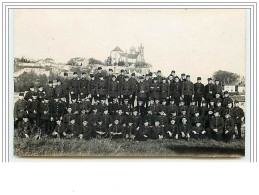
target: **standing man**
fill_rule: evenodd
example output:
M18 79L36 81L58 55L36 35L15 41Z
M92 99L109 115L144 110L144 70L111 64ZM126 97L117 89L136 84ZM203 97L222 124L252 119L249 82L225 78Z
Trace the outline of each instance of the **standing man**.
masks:
M88 83L88 90L89 98L91 103L93 102L93 98L95 102L96 101L97 95L97 80L96 82L95 78L93 74L90 74L90 81Z
M85 97L88 96L88 81L86 77L86 73L84 72L82 72L81 79L80 79L79 94L80 100L87 98Z
M169 102L168 103L169 97L169 90L170 86L165 77L162 78L161 89L160 98L163 99L165 99L168 104Z
M103 75L101 73L99 76L99 80L97 82L97 98L100 100L106 100L107 90L107 83L104 79Z
M220 94L220 98L222 98L223 94L222 95L223 88L218 79L216 79L215 82L215 93L219 93Z
M176 75L175 80L171 85L170 83L170 98L173 99L174 99L174 101L177 106L179 106L180 98L182 90L181 88L181 84L179 80L179 77L177 76Z
M144 82L144 78L142 75L140 78L140 82L138 84L137 91L137 95L138 101L140 101L144 102L144 106L146 102L145 103L147 96L147 92L148 94L149 90L148 86L146 82Z
M26 113L27 107L27 103L24 99L24 93L19 93L19 100L15 103L14 108L14 118L16 122L15 126L17 126L19 122L21 122L23 119L26 114L27 116L27 111Z
M120 84L120 92L121 98L123 101L121 102L124 102L125 99L129 99L132 98L132 94L133 92L131 84L129 80L129 78L126 74L125 79L125 81L124 82Z
M204 98L204 86L201 82L201 77L197 77L197 83L194 84L194 97L197 105L200 106L201 106L202 99Z
M235 100L235 106L233 110L234 110L234 117L235 125L237 128L238 133L237 138L237 139L241 139L242 138L241 135L242 135L241 131L241 127L242 121L244 117L244 113L242 108L239 107L239 101L237 100Z
M129 78L130 86L131 84L132 93L132 97L130 99L130 104L132 108L134 107L135 97L136 97L137 87L138 83L135 77L135 73L132 73L131 76L131 78Z
M184 100L186 105L189 106L191 101L194 96L194 86L192 82L190 81L190 77L188 74L186 77L186 81L183 82L182 91L182 97Z
M62 87L64 92L64 95L66 99L66 102L69 103L69 88L70 80L68 78L68 73L64 73L64 78L62 83Z
M223 131L224 127L224 120L220 115L219 117L219 112L217 111L214 112L214 116L211 120L210 125L210 131L212 136L215 140L220 141L222 140Z
M214 86L213 82L211 78L208 78L208 83L205 87L205 98L207 102L209 102L214 98L215 92L216 91L215 88L215 84Z
M70 85L69 88L71 99L75 99L78 100L78 90L79 92L78 88L80 85L80 83L77 72L75 72L73 73L73 77L70 81Z
M116 81L116 76L114 75L113 74L111 82L109 82L108 86L108 90L107 92L108 96L108 100L109 102L113 102L113 99L118 98L120 98L120 93L119 95L120 91L119 86L119 81Z

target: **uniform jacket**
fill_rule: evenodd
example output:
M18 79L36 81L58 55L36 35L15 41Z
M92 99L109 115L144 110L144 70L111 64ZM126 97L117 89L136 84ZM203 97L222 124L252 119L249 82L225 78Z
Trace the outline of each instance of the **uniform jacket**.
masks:
M90 81L85 78L81 78L83 79L80 79L79 83L80 82L79 90L80 94L83 93L81 94L88 95L88 82Z
M173 97L179 97L181 95L182 91L182 87L180 82L173 82L170 87L170 95Z
M168 82L163 83L162 81L161 86L160 98L165 99L168 97L169 97L170 93L170 86Z
M223 133L224 124L224 120L223 118L219 116L220 117L212 117L210 124L210 128L213 130L214 129L218 129L218 133Z
M243 109L242 109L239 107L234 107L233 110L234 111L235 123L241 124L242 122L241 118L244 117L244 113Z
M139 84L138 82L137 92L137 96L142 98L146 98L147 96L147 92L148 94L149 90L148 86L146 82L140 82Z
M108 95L111 97L118 97L120 95L120 91L119 82L117 81L110 81L108 85Z
M224 127L224 131L227 131L234 132L235 124L233 119L232 118L228 118L226 119L225 120Z
M99 80L97 83L97 94L102 95L107 95L107 82L104 80Z
M203 84L202 83L198 83L198 82L194 84L194 93L195 97L204 97L205 88Z
M95 95L97 94L97 81L95 80L90 80L88 83L88 94Z
M133 91L132 86L130 82L131 81L123 81L120 85L120 95L128 95L126 96L132 95Z
M36 98L36 100L32 99L32 101L28 101L27 108L27 109L29 113L29 117L32 118L36 118L38 116L39 108L39 102Z
M154 98L155 99L159 99L160 97L161 88L160 87L160 83L156 82L156 83L153 82L150 86L150 97Z
M185 81L184 83L183 81L182 94L183 95L194 95L194 86L192 82L190 81Z
M33 133L33 129L31 124L28 120L27 122L21 121L18 125L18 131L19 133L22 132L29 135Z
M181 132L186 133L184 134L190 133L190 127L189 123L185 124L181 123L179 126L179 130L180 134Z
M24 100L19 100L15 103L14 108L14 117L17 118L23 118L25 116L27 107L27 102Z

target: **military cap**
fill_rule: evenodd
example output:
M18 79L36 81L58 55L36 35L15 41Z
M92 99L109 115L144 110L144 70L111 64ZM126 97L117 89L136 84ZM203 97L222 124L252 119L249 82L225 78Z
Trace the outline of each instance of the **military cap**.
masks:
M216 77L215 81L219 81L218 77L217 79Z
M32 85L30 85L30 88L34 88L34 86Z
M212 80L212 78L208 78L208 81Z
M138 109L137 108L133 108L132 112L138 112Z
M124 72L124 68L123 70L122 68L120 72Z
M165 102L167 100L163 98L162 101Z
M116 79L116 75L112 75L112 79L113 78L115 77Z
M98 67L98 70L102 70L102 67Z
M187 75L185 76L190 78L190 75Z
M129 101L129 99L124 99L124 101Z
M185 73L182 73L181 76L185 76Z
M64 73L64 76L68 76L68 73Z
M68 106L67 110L68 109L72 109L71 106Z
M176 121L176 118L171 118L170 121Z
M108 70L113 72L113 69L109 68L111 69Z
M85 75L87 73L83 72L82 71L82 75Z
M225 91L224 94L228 94L228 91Z
M132 73L131 76L135 76L135 73Z
M148 123L148 119L144 119L143 122L144 123Z
M57 81L57 82L61 82L58 78Z
M53 84L53 81L49 81L49 84Z
M164 77L162 77L162 80L166 80L166 78Z
M25 114L23 116L24 120L26 118L28 118L28 116L29 115Z
M53 97L54 99L58 99L58 97L56 93Z
M154 77L153 80L158 80L158 78L156 77Z
M21 92L20 94L19 92L19 96L24 96L24 93Z
M176 75L175 79L179 79L178 75L177 77Z
M149 76L152 76L153 75L152 72L149 72Z
M94 73L93 75L91 72L90 77L94 77Z
M201 80L201 77L197 77L197 80Z
M125 78L129 78L129 76L127 75L125 75Z
M237 100L235 100L234 103L239 103L239 101Z
M77 72L74 72L73 75L77 75Z
M102 73L101 75L100 73L99 77L103 77Z
M219 110L215 109L214 111L214 115L216 113L219 113Z
M199 110L195 110L195 113L199 113Z
M148 99L153 100L155 99L151 97Z
M37 96L37 94L38 93L34 92L33 91L32 96Z
M38 88L42 88L44 86L40 85L39 84Z
M173 71L172 69L171 73L175 73L174 69Z
M144 79L144 77L142 76L138 77L141 79Z

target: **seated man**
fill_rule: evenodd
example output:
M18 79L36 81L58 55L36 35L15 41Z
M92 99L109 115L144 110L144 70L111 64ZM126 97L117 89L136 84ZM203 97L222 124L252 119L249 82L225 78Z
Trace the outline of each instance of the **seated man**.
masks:
M224 136L223 134L224 141L228 142L232 139L233 139L234 132L235 130L235 125L233 117L232 119L231 116L228 114L226 114L225 116L226 120L225 118L224 129Z
M219 115L219 111L215 111L214 113L214 117L211 119L210 124L210 129L209 129L211 133L212 138L218 141L221 141L222 139L224 124L224 119L220 116Z
M145 121L144 124L139 127L137 127L137 130L135 140L138 141L147 141L150 136L150 131L151 127L147 124L149 124L148 121Z
M72 119L69 124L68 124L66 129L68 130L65 132L65 135L67 139L75 138L79 138L80 130L78 127L79 126L75 123L75 119Z
M27 116L24 116L23 119L24 120L19 123L18 124L17 133L18 131L18 136L21 138L29 138L33 133L33 129L31 123L29 121Z
M61 123L61 120L59 119L55 122L57 123L53 132L52 133L52 137L55 138L65 138L66 133L64 132L66 132L66 128L64 123Z
M104 138L107 134L105 126L100 118L99 120L98 118L97 124L95 128L96 129L95 132L97 138L99 139Z
M124 136L123 127L119 124L119 120L115 119L114 122L115 123L111 126L110 126L109 130L110 128L110 135L111 139L116 139L123 138Z
M168 124L166 132L165 137L169 139L178 139L178 132L179 134L178 130L178 126L177 126L175 118L172 118L170 121L169 126Z
M185 117L183 117L182 120L182 122L179 126L179 139L185 139L189 140L190 136L190 128L189 123Z
M129 121L128 126L126 126L126 133L125 131L126 136L125 134L126 139L130 140L134 140L136 136L136 128L135 123L134 125L132 121Z
M197 122L196 124L192 129L190 135L191 138L198 139L202 139L206 137L206 132L204 128L202 127L201 122Z
M81 123L83 124L80 124L79 129L80 129L80 133L79 137L80 139L84 139L89 140L91 138L92 132L92 128L90 124L89 124L86 120Z
M164 135L164 126L160 125L160 124L159 120L156 120L155 122L155 126L153 126L151 130L150 137L152 139L163 139Z

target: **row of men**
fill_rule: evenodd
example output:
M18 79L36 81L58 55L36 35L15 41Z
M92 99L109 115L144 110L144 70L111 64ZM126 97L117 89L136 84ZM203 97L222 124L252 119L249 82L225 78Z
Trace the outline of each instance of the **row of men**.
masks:
M117 76L113 74L113 70L111 68L107 76L103 75L101 67L99 67L97 74L90 74L90 80L87 79L87 75L83 72L80 79L76 71L73 74L73 78L69 79L67 73L64 73L64 79L57 81L57 85L53 85L53 81L49 81L48 85L44 87L39 85L38 89L40 98L46 98L50 99L55 96L62 97L66 97L67 103L72 99L81 100L88 96L91 100L96 99L100 100L108 98L110 102L115 98L119 98L119 102L122 103L124 99L129 99L129 101L133 106L135 99L144 101L144 105L148 103L149 98L158 99L174 99L177 105L182 98L188 106L193 98L197 101L197 105L201 105L202 98L209 102L215 97L217 93L222 97L223 96L221 83L216 79L214 84L212 79L208 77L208 83L205 87L201 82L201 77L197 77L197 83L193 84L190 80L190 75L181 74L181 78L175 75L175 71L172 71L171 75L167 78L161 76L161 71L157 71L157 76L153 77L151 73L145 75L137 78L133 72L130 76L126 75L124 70ZM32 86L24 99L28 100L31 96L31 92L35 92L34 86Z
M61 120L63 124L69 125L72 120L76 120L75 123L79 125L86 121L93 127L95 127L99 119L107 129L117 118L119 121L119 125L128 126L130 120L139 127L148 119L149 126L154 126L157 119L160 124L166 128L173 118L177 127L181 124L184 117L187 120L187 124L192 128L198 123L206 129L210 128L211 123L214 113L219 113L219 116L225 118L226 114L233 122L234 126L236 126L238 131L238 138L241 138L241 125L244 114L243 110L239 107L239 103L235 100L235 107L232 107L232 101L228 101L227 107L222 107L222 101L216 101L211 100L209 104L204 100L201 107L197 106L195 101L192 101L190 106L185 105L185 101L180 101L179 106L175 104L174 98L170 100L169 106L164 98L161 104L159 100L150 99L148 106L145 106L142 100L138 100L138 104L134 109L130 105L128 99L125 99L123 104L119 105L117 99L113 99L113 102L106 104L106 100L97 101L93 104L88 97L84 98L81 102L77 102L74 98L71 103L67 105L66 98L61 98L61 100L56 96L50 101L46 98L42 101L37 100L37 93L32 93L32 98L27 101L23 99L24 94L20 93L20 98L16 103L14 109L14 116L17 122L21 122L25 116L29 118L30 123L40 128L44 133L49 134L52 132L57 120Z

